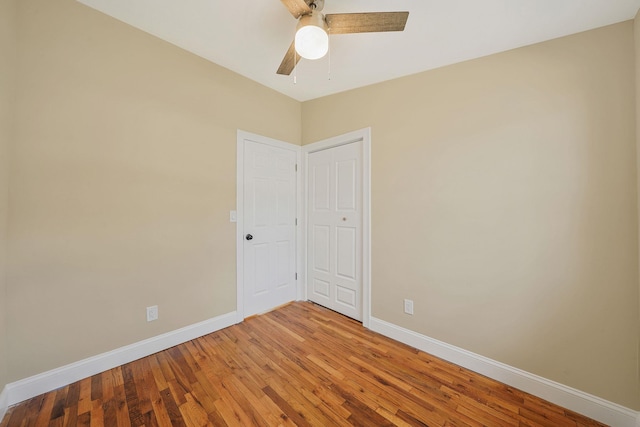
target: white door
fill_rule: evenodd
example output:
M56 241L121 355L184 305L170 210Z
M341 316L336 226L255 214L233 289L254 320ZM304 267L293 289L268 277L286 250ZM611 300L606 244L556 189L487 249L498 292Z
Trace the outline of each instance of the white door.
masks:
M344 145L310 153L308 157L308 188L307 199L308 215L307 299L358 320L362 319L362 140Z
M296 235L295 231L296 211L296 163L297 155L295 151L249 140L244 140L243 235L243 284L244 288L243 309L245 317L271 310L296 298Z

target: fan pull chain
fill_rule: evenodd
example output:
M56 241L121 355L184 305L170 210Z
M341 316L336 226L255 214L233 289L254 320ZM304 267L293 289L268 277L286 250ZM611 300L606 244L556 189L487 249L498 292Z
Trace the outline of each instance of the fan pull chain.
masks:
M294 76L293 81L295 86L297 83L297 52L294 48Z

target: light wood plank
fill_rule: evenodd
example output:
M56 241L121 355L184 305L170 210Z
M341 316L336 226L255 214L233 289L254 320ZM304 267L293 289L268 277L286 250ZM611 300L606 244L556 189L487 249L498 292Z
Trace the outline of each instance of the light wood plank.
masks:
M331 34L348 34L355 33L376 32L403 31L408 18L409 12L371 12L369 13L355 13L327 14L325 18Z

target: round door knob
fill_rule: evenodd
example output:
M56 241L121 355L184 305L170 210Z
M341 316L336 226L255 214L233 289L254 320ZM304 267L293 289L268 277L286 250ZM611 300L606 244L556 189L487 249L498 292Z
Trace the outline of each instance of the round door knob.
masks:
M247 234L245 237L247 241L248 240L249 241L253 239L253 236L251 234Z

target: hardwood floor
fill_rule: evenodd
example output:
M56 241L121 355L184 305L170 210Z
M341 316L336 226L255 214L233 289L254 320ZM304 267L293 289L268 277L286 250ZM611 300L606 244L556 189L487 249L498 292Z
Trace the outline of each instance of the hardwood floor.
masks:
M359 323L311 303L293 303L275 311L248 319L244 322L102 373L24 402L9 409L0 427L33 426L301 426L602 426L597 422L364 329Z

